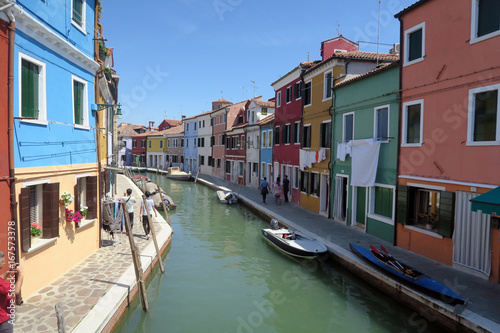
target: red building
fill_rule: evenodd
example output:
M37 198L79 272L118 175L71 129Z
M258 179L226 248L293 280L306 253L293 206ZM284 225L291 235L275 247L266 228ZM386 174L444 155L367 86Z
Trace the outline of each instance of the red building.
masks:
M438 261L475 274L496 282L500 282L500 246L498 225L500 212L500 199L497 195L496 208L479 210L470 202L487 192L500 186L500 77L499 56L500 34L500 14L498 1L465 1L444 0L436 1L425 1L421 0L396 15L401 23L401 85L400 149L398 173L397 245Z
M214 111L211 116L212 128L213 145L212 146L212 155L214 163L214 167L212 169L212 174L220 178L225 178L224 165L225 167L225 155L226 151L225 140L225 132L227 128L227 117L232 103L224 99L220 99L211 103Z
M182 124L182 120L178 120L164 119L160 124L158 127L158 130L161 131L168 129L172 127L178 126ZM184 118L186 116L182 116L184 120Z
M286 173L290 181L290 193L289 197L290 201L298 204L300 195L299 184L299 177L300 173L299 168L300 134L302 111L302 91L301 74L308 69L321 61L311 61L309 62L304 62L282 77L271 84L275 91L275 113L274 126L279 129L281 144L274 145L273 156L274 173L275 177L279 175L283 178Z
M246 152L245 137L246 137L245 128L247 125L244 108L246 101L241 103L241 107L236 114L236 112L228 116L228 129L226 132L226 160L225 164L226 180L244 185L245 175ZM232 123L229 122L231 118L234 119ZM234 110L237 110L235 106ZM230 123L233 126L229 126Z
M325 60L335 53L344 52L353 52L359 50L359 44L351 41L347 39L340 35L340 36L321 42L321 52L322 60Z
M8 240L9 225L8 221L12 221L11 210L11 206L9 172L9 151L8 128L9 121L8 112L9 108L8 101L8 62L9 54L8 23L0 19L0 60L0 87L0 164L0 210L3 216L0 222L0 251L4 252L6 261L8 262L8 256L15 253L12 251L8 251L9 244ZM6 264L4 271L8 268Z
M147 137L151 132L145 132L145 133L134 135L132 137L132 166L146 166L147 146Z

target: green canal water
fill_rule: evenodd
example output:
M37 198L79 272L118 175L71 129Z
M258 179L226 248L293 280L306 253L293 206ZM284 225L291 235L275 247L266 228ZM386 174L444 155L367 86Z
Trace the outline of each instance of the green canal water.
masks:
M190 182L176 182L154 174L147 174L151 179L165 189L178 205L177 210L171 212L171 219L174 235L164 263L166 272L162 275L157 267L148 282L147 291L150 312L144 313L137 297L113 332L184 332L189 333L260 332L440 332L437 328L423 318L419 313L409 310L340 267L331 260L295 260L282 254L268 244L261 236L261 229L270 224L240 205L223 205L218 202L214 191L204 186Z

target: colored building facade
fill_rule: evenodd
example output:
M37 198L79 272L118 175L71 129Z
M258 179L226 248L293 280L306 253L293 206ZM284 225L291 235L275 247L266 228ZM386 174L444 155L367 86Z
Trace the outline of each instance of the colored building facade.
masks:
M118 127L118 141L121 142L118 158L120 166L131 166L133 161L132 150L133 143L132 136L139 134L144 132L145 130L144 126L122 123Z
M148 131L143 133L134 135L132 137L132 161L131 165L137 167L141 166L142 167L146 166L147 160L147 138L151 131Z
M227 122L227 114L229 111L229 106L233 103L229 102L229 103L224 104L218 109L214 110L211 116L213 121L212 134L214 138L214 144L212 148L212 156L214 160L214 165L215 165L212 169L212 175L220 178L224 178L225 153L226 149L225 142L225 134ZM217 106L221 106L218 103Z
M45 2L23 1L22 9L17 4L12 6L16 22L14 57L14 117L20 117L14 120L14 160L16 179L16 198L18 207L20 262L25 268L25 277L23 287L23 297L29 296L64 273L89 255L99 247L98 196L98 171L96 144L95 119L90 107L94 100L94 77L100 66L93 60L94 50L94 1L83 2L82 7L73 7L70 1L65 2L66 7L73 10L67 11L64 6L46 6ZM66 207L73 211L81 211L83 206L89 207L79 229L74 222L67 222L65 208L59 201L63 192L70 192L76 199ZM42 226L41 238L31 236L31 225L36 222Z
M275 114L272 114L264 118L259 121L260 130L260 134L257 138L257 144L260 148L259 176L260 181L259 186L266 176L269 183L272 178L273 148L272 142L269 142L268 138L272 138L272 134L274 126L273 122L275 118Z
M255 188L258 188L260 184L259 170L260 160L260 151L259 138L261 129L260 128L259 121L267 117L271 114L274 114L275 108L274 102L268 101L262 101L260 96L247 101L245 108L247 123L245 130L246 134L246 154L245 177L245 185Z
M240 123L226 131L226 164L225 168L226 176L226 180L232 182L244 185L245 179L246 148L245 141L246 135L245 133L246 123Z
M282 174L287 174L290 181L290 187L289 200L294 203L299 204L300 195L299 184L300 175L299 168L300 135L302 112L302 92L303 88L301 78L303 72L320 61L312 61L310 62L304 62L282 77L271 84L275 92L275 105L276 107L274 123L276 127L282 129L282 144L275 146L273 152L273 163L277 165Z
M212 125L213 121L211 117L212 110L211 111L198 115L196 118L198 122L198 137L197 141L198 151L198 164L200 168L200 173L205 174L212 174L213 161L212 154L213 139L212 138Z
M500 43L499 9L497 1L442 1L419 1L396 15L401 23L401 91L401 141L398 186L397 245L438 261L482 276L498 283L500 279L500 250L498 220L490 215L472 211L470 200L500 185L500 174L496 167L500 162L500 104L499 97L500 85L497 50ZM443 14L448 18L443 21Z
M198 172L198 150L197 146L198 136L198 123L196 117L192 117L183 119L184 127L184 171L194 173Z
M166 132L166 130L163 131L158 131L150 132L147 137L146 158L148 168L157 168L161 170L166 170L166 165L167 143L164 135Z
M332 186L330 194L333 219L393 243L395 239L396 179L398 144L399 84L399 62L394 62L357 77L336 84L334 88L335 98L333 102L333 152L331 161L332 169ZM357 146L346 155L345 146L350 147Z
M183 168L184 160L184 125L183 124L170 128L164 131L164 137L166 141L167 147L167 153L166 160L168 165L177 166Z

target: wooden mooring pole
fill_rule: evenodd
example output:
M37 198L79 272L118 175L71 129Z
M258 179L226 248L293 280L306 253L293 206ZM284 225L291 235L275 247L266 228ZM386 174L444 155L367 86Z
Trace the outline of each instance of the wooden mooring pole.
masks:
M139 251L135 244L133 233L131 228L129 215L125 208L126 204L124 200L121 200L121 206L123 211L126 231L128 235L134 267L137 282L141 301L142 307L144 311L148 311L148 303L146 294L145 281L143 280L143 276L142 265L140 260Z
M194 183L196 183L199 175L200 169L199 165L198 168L197 173L195 178Z
M148 218L148 222L150 230L151 235L153 239L153 241L157 255L160 268L161 272L163 273L165 272L162 260L160 249L159 249L154 228L153 229L152 217L147 207L146 197L144 195L142 196L143 200L144 209L146 209L147 214Z

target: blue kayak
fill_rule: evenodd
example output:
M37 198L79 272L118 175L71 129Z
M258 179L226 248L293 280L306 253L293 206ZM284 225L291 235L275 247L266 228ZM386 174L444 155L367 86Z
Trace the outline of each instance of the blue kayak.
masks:
M404 280L419 288L433 296L438 298L445 303L450 304L463 304L467 301L452 290L446 286L423 273L418 271L412 267L405 264L397 260L387 253L380 252L376 249L373 246L371 250L349 243L350 247L353 253L358 255L395 276Z

